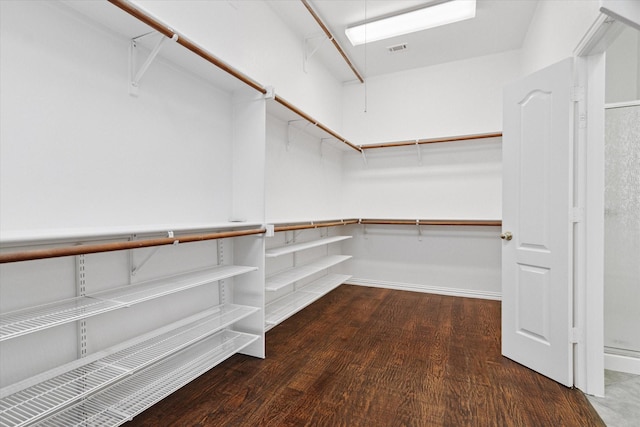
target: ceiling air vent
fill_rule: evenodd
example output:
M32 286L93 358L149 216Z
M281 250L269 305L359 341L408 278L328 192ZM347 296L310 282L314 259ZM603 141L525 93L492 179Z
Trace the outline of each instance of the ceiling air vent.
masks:
M387 49L390 54L394 54L406 51L408 49L408 45L405 43L387 47Z

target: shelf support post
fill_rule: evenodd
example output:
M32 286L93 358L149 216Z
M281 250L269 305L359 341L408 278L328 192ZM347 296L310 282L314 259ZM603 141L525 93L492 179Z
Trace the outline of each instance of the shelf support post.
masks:
M77 255L75 258L76 282L76 296L86 296L86 283L85 260L85 255ZM84 320L77 321L78 341L78 345L77 354L78 358L84 358L87 354L87 336L86 321Z
M421 167L422 163L422 159L421 148L419 142L419 140L416 140L415 144L417 149L418 161L418 163Z
M416 224L418 231L418 240L421 241L422 241L422 235L423 237L421 226L419 218L417 221L416 219Z
M225 256L224 249L224 239L217 239L217 259L218 265L224 265L225 259L224 254ZM218 285L219 283L219 304L225 304L227 301L227 285L225 280L219 280Z
M137 97L139 92L139 83L145 73L160 51L164 43L168 38L164 36L160 38L143 64L137 71L135 71L137 55L137 40L149 34L148 33L132 39L130 40L129 58L130 65L129 70L130 73L129 78L129 94L132 96ZM170 40L174 41L178 41L178 34L174 34Z

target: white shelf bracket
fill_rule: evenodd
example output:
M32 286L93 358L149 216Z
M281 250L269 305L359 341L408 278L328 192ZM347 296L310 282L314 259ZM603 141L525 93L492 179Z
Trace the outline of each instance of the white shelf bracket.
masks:
M264 94L264 98L268 100L272 100L275 99L275 90L273 86L266 86L265 89L266 89L266 93Z
M265 225L266 233L266 237L274 237L275 233L275 225L273 224L267 224Z
M362 158L363 158L363 163L364 161L365 166L368 165L367 159L366 157L365 150L361 148L363 147L361 146L360 146Z
M298 237L305 231L304 229L299 231L293 230L291 231L290 238L288 238L289 235L287 231L285 231L285 244L287 245L296 242Z
M150 259L157 253L161 246L156 246L147 254L143 260L139 262L136 267L133 256L134 251L130 251L131 269L131 277L135 276ZM174 238L174 232L172 231L167 231L167 238ZM131 240L135 240L137 237L136 235L132 235ZM178 239L172 244L176 245L178 243Z
M422 231L420 223L420 220L416 220L416 224L418 232L418 241L422 241L422 237L423 237Z
M321 47L325 45L326 41L332 41L333 37L330 38L324 33L320 35L309 36L304 38L304 44L303 48L304 52L303 61L303 71L307 74L307 65L308 61L312 58ZM321 39L313 47L311 41Z
M296 231L294 229L293 233L293 237L291 241L295 243L301 234L308 230L305 229L300 230ZM313 222L311 222L311 225L313 225Z
M166 40L169 40L165 35L160 38L143 64L136 72L135 68L137 63L137 40L150 34L155 34L156 32L148 33L135 38L131 39L129 53L129 95L137 97L139 92L139 83L153 61L157 56ZM176 41L178 40L178 34L174 34L170 40Z
M422 163L423 165L422 160L421 147L419 143L419 140L416 140L415 146L416 145L418 159L418 163L421 167Z
M320 155L321 159L324 159L324 154L323 147L326 142L331 140L333 138L321 138L320 141Z
M362 224L361 220L359 220L359 224L361 224L363 228L363 236L366 240L368 238L367 233L367 226L366 224Z
M297 120L291 120L287 122L288 127L287 128L287 138L286 151L289 151L292 144L295 140L296 135L295 132L296 131L300 132L301 131L292 124L299 122L304 121L303 119L299 119Z
M135 276L150 259L156 254L160 247L158 246L157 246L152 249L142 261L140 261L138 265L132 265L131 272L131 276Z

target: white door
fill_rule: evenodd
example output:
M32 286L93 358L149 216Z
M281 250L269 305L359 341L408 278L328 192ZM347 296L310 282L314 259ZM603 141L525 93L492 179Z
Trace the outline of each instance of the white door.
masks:
M572 140L573 132L572 73L573 60L569 58L508 85L504 90L503 135L503 212L502 285L502 351L503 355L567 386L573 386L572 345L570 341L572 322L572 223L570 214L573 203Z

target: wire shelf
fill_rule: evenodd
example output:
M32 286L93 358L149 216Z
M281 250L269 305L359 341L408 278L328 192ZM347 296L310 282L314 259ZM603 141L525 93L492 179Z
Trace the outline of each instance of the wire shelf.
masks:
M265 310L265 322L268 327L273 327L304 308L348 280L351 276L347 275L329 274L289 294L266 305Z
M0 316L0 341L24 335L63 324L86 318L156 298L210 283L256 270L256 267L240 266L219 266L209 269L150 281L106 291L90 295L7 313Z
M225 330L209 337L163 361L135 374L120 382L96 394L89 399L78 403L35 425L39 426L116 426L124 423L178 389L249 345L259 338L257 336Z
M318 279L299 289L302 291L319 294L322 295L326 294L351 278L351 275L329 274Z
M309 264L291 268L267 278L265 287L267 291L276 291L288 285L345 261L351 258L351 256L345 255L333 255L321 258Z
M336 236L334 237L325 238L306 242L298 243L270 249L266 250L265 255L267 257L276 257L287 254L303 250L325 245L344 240L352 238L352 236Z
M86 397L119 381L135 372L139 371L195 343L257 311L257 308L234 305L223 305L197 315L199 319L172 329L164 328L154 335L147 334L137 340L132 341L128 347L116 351L101 358L52 377L35 384L9 394L3 388L0 401L0 426L23 426L45 418Z

